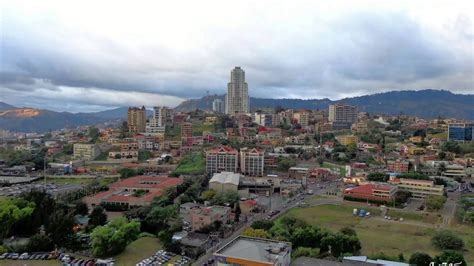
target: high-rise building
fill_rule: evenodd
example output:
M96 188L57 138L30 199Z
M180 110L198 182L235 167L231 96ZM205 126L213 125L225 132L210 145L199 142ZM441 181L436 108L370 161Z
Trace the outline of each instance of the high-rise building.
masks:
M220 99L214 99L212 106L212 110L217 113L224 113L225 111L224 102Z
M352 106L350 105L337 103L329 106L329 115L328 120L331 122L343 122L354 123L357 119L357 114L358 114L356 106Z
M460 142L473 141L473 139L474 123L452 123L448 125L448 141L458 141Z
M211 149L206 152L206 167L207 173L211 173L211 174L219 172L232 172L236 173L238 170L238 156L239 154L237 150L229 146L222 146L215 148Z
M264 152L255 148L251 149L247 148L242 148L240 152L240 156L241 172L243 174L251 176L263 176L264 168Z
M248 85L245 81L245 72L239 67L235 67L231 72L231 78L228 84L228 90L227 90L225 107L226 113L233 116L239 113L249 113L250 110L249 106Z
M338 103L329 106L329 114L328 119L331 123L334 130L343 129L348 129L351 127L352 123L356 122L358 113L356 108L358 107L345 104Z
M146 110L144 106L141 107L143 108L133 107L129 107L128 112L128 128L129 132L134 133L145 132L146 126Z
M309 113L307 112L298 112L293 114L293 119L297 121L297 123L301 125L303 127L307 127L309 123Z
M155 134L159 133L164 134L165 130L166 123L169 112L169 108L162 106L158 106L153 108L153 114L146 125L146 133Z
M193 134L193 127L192 123L186 122L182 124L181 129L181 135L182 139L192 138Z

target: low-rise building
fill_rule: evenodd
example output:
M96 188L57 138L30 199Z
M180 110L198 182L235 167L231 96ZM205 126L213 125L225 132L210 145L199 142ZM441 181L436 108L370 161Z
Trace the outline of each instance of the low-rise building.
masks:
M354 135L343 135L336 138L338 139L338 140L341 144L347 146L345 145L353 144L357 144L358 140L358 137Z
M290 167L288 171L288 177L291 179L304 179L308 177L309 169L310 168L302 167Z
M75 143L73 146L73 155L75 159L92 160L93 160L100 154L100 150L96 144L84 143Z
M397 190L397 187L388 185L370 184L367 184L354 187L346 188L343 193L345 199L349 199L353 198L356 199L360 199L369 201L374 200L372 201L393 202L395 194Z
M436 195L443 196L444 189L444 185L435 185L433 180L428 180L408 179L402 178L398 179L396 178L392 178L388 181L392 184L396 184L399 190L406 190L411 192L413 198L423 199L431 195Z
M214 253L214 259L217 263L217 265L253 265L266 266L264 265L273 266L289 266L291 261L291 243L287 242L241 236L237 236L237 237Z
M214 222L219 221L223 224L227 224L231 219L231 208L224 206L210 206L208 207L202 207L191 209L190 215L191 221L191 227L192 231L198 231L206 226L212 225Z
M215 173L209 182L209 188L214 190L218 192L233 191L238 191L238 188L240 180L240 174L231 172L223 172L219 173Z
M391 172L404 173L405 173L409 171L409 161L403 160L389 160L387 163L387 170Z
M86 197L84 200L91 208L97 205L106 204L107 207L111 205L117 208L126 209L130 207L150 205L154 198L159 196L170 188L174 188L183 182L183 179L179 178L174 178L162 176L136 176L121 180L120 180L110 185L109 190L101 192L91 196Z

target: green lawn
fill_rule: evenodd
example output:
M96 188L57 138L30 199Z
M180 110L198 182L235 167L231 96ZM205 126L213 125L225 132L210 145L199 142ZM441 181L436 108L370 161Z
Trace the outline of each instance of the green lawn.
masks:
M61 265L61 263L57 260L0 260L0 266L50 266Z
M324 162L322 166L322 167L327 168L333 169L335 168L339 168L340 176L345 176L346 171L345 166L334 164L326 162Z
M203 154L199 153L194 153L186 155L182 158L179 164L175 170L174 169L173 174L177 175L186 174L202 174L204 173L206 169L205 160Z
M157 252L158 250L162 249L162 246L158 239L153 237L142 237L131 243L126 247L125 251L115 257L114 256L116 266L125 266L134 265L144 259L149 257Z
M174 125L166 126L165 131L165 139L168 140L180 140L181 138L181 125L177 124Z
M376 208L363 208L374 214L369 218L363 218L355 217L351 214L355 206L345 205L322 205L318 206L305 208L295 208L288 211L285 215L291 216L305 220L309 223L333 230L338 230L343 227L348 226L355 229L361 241L363 255L369 255L383 252L388 255L396 256L402 252L406 258L416 251L424 252L433 256L441 252L435 249L431 244L431 239L437 227L430 223L422 223L423 218L415 215L402 215L406 222L401 222L382 220L378 218L380 214L380 210ZM474 230L465 226L454 226L448 229L458 233L460 237L464 239L467 250L464 255L469 265L474 263Z
M201 123L197 124L193 124L193 136L202 136L202 133L205 132L216 132L216 127L214 124L210 124Z

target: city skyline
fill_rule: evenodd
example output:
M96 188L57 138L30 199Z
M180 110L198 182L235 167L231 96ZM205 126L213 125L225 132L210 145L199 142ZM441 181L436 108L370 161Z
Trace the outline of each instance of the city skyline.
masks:
M20 4L23 2L2 3L2 37L0 72L0 100L18 106L28 106L75 112L104 110L119 106L146 106L167 105L173 107L188 98L198 98L207 94L225 94L229 70L239 64L247 73L247 81L251 86L250 96L262 98L323 98L338 99L395 90L443 89L462 94L470 93L473 89L472 17L473 4L467 1L453 3L443 2L409 2L385 3L366 1L345 3L306 2L254 5L244 1L229 15L224 3L209 1L187 4L188 8L183 11L179 3L133 5L129 3L115 3L112 12L109 4L88 2L77 4L43 1L39 3Z

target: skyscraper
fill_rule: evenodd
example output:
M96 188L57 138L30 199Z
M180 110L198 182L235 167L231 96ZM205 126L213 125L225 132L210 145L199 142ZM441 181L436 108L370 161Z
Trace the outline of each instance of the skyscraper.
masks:
M146 110L144 106L141 107L143 108L133 107L129 107L128 112L128 128L129 132L134 133L145 132L146 124Z
M231 72L231 78L228 84L228 90L226 96L226 102L225 106L226 114L233 115L240 113L249 113L249 106L248 85L245 81L245 72L239 67L235 67Z

